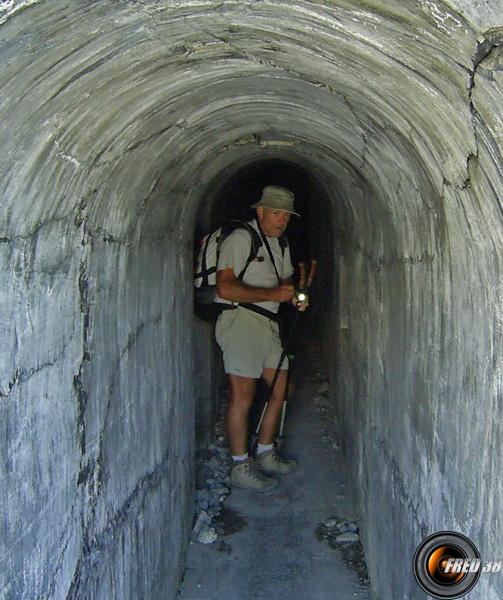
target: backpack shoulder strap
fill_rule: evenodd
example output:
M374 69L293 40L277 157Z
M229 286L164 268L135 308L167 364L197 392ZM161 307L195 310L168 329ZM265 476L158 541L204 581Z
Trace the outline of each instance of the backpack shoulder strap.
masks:
M278 239L279 243L283 256L284 256L285 251L288 246L288 242L287 238L283 235L281 235Z
M262 229L258 223L260 231L260 236L267 249L275 272L279 282L281 282L281 280L271 247ZM281 251L283 259L285 254L285 250L288 246L288 242L287 239L283 234L278 239L278 241Z
M247 269L251 262L254 261L257 256L259 250L262 245L262 241L258 233L252 226L245 222L235 220L237 221L231 221L231 224L233 224L232 230L237 228L241 228L245 229L249 232L251 239L251 243L250 252L244 267L240 273L239 272L238 278L241 282Z

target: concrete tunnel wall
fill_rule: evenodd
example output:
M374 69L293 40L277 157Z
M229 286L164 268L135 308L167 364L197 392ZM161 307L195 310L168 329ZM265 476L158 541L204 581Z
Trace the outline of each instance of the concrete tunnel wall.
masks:
M266 160L288 162L309 172L325 193L313 210L320 251L325 310L316 309L325 334L324 345L337 411L337 429L357 485L362 538L376 598L425 598L412 577L413 551L426 535L448 528L468 535L486 558L500 556L502 482L501 379L503 128L501 104L503 22L497 2L352 1L310 2L73 2L46 0L2 2L0 39L1 341L0 349L1 473L0 589L4 598L174 598L181 570L193 508L194 400L198 384L193 367L191 280L193 233L200 214L219 201L210 194L241 168ZM469 597L489 600L502 597L503 583L498 576L484 576Z

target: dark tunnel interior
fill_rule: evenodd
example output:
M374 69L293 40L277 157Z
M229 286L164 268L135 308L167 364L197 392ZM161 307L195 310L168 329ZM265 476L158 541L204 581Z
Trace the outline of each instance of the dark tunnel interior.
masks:
M257 161L243 166L233 166L228 169L232 174L223 173L216 177L203 195L206 204L200 211L195 237L197 243L201 236L217 227L228 218L246 221L254 217L254 211L249 207L259 199L263 188L267 185L279 185L291 190L295 196L295 206L302 218L292 218L288 226L288 237L292 253L292 259L295 265L301 260L309 261L314 250L316 237L312 235L312 223L321 222L320 216L324 207L329 205L327 195L319 181L310 174L308 170L288 160L278 158ZM330 228L332 223L326 221L323 226Z
M217 228L229 219L248 221L256 216L251 206L259 199L265 185L280 185L292 191L295 196L295 207L301 217L292 216L286 232L295 270L294 281L299 282L299 262L303 262L309 269L311 260L316 260L323 268L318 267L310 293L310 312L321 317L321 321L329 321L332 326L325 330L327 339L325 344L333 356L338 354L333 339L328 340L328 336L333 332L338 313L336 297L331 290L337 289L336 283L337 278L336 267L332 258L334 250L333 227L329 216L331 203L327 193L320 181L305 168L295 163L295 157L286 159L279 156L274 158L258 160L245 165L233 165L217 176L203 193L203 199L196 224L194 239L194 257L197 257L203 236ZM212 358L201 371L213 371L209 387L212 391L206 398L203 405L199 402L196 409L196 429L199 440L209 440L214 433L212 429L218 409L219 387L225 383L220 362L220 350L214 345L212 328L197 321L196 328L201 329L206 340L204 347L210 349ZM292 318L289 308L282 307L281 313L287 330ZM201 339L195 335L196 355L207 354L201 347ZM195 319L199 321L196 310Z

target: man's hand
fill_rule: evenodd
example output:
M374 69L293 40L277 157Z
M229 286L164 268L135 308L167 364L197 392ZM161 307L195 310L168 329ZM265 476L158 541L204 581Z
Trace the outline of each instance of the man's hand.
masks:
M301 312L304 312L309 305L308 299L305 300L301 302L298 300L296 296L294 296L291 301L295 308Z
M219 297L235 302L262 302L267 301L280 302L286 302L291 301L294 296L294 287L289 280L282 280L281 284L274 288L260 288L250 286L237 279L232 269L228 269L217 271L217 292Z
M275 296L274 300L280 302L287 302L293 300L294 296L294 286L290 284L283 284L274 289Z

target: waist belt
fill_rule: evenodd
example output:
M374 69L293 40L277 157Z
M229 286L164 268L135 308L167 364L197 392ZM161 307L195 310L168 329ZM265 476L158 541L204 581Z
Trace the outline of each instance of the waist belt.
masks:
M224 305L222 309L223 310L235 309L239 307L242 307L258 314L266 317L277 322L280 320L278 314L251 303L239 303L236 305Z

